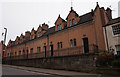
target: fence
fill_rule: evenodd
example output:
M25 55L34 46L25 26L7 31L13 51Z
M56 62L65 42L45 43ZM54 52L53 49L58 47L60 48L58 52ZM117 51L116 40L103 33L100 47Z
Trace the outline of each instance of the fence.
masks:
M38 58L51 57L60 56L64 56L77 55L84 54L84 47L82 46L78 46L76 47L67 48L61 49L53 50L53 56L51 56L51 51L46 51L46 56L44 52L45 51L43 51L39 53L27 54L29 55L25 54L16 56L12 56L4 58L6 60L12 60L25 59L29 59ZM93 44L89 45L89 53L94 53L98 52L98 46L97 46ZM88 53L87 52L87 54L88 54Z

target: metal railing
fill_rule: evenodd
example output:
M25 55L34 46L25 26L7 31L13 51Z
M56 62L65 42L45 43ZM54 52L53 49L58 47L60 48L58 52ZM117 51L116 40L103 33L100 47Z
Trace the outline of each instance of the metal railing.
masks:
M27 59L40 58L49 57L60 56L64 56L77 55L84 54L84 47L82 46L78 46L74 47L61 49L53 50L53 56L51 56L51 51L46 51L46 57L44 51L38 53L28 54L19 55L15 56L6 57L3 59L8 60L14 60L23 59ZM98 46L93 44L92 44L90 45L89 46L89 53L97 53L98 51ZM87 54L88 54L88 53L87 52Z

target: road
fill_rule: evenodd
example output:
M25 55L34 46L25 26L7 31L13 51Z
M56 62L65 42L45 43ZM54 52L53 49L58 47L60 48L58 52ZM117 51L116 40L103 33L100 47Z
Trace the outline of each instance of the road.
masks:
M15 66L7 65L2 65L2 74L3 76L1 77L117 77L115 76L105 76L98 74L92 74L84 73L69 71L59 70L45 69L38 68L26 67Z
M2 68L2 74L3 76L1 77L56 77L56 76L49 74L37 72L32 71L24 69L21 69L9 66L10 65L3 65Z

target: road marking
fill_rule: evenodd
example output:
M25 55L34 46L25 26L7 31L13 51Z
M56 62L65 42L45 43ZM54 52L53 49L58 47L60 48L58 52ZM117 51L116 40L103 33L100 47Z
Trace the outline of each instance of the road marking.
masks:
M24 70L24 71L37 74L44 75L51 75L49 74L43 73L31 71L29 70Z

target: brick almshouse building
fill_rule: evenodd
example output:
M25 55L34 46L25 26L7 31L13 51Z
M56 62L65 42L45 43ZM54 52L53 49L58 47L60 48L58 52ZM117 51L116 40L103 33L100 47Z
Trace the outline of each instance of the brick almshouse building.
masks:
M39 58L55 56L60 56L75 55L87 53L94 53L98 51L96 50L106 50L105 41L103 31L103 26L111 19L112 19L110 7L105 10L104 7L99 7L98 3L97 2L96 8L90 12L80 16L76 13L72 7L68 15L65 20L59 16L55 22L55 26L48 28L49 27L47 24L43 23L41 27L40 25L37 30L34 30L34 27L31 31L27 31L26 30L25 35L17 36L15 41L10 40L7 46L7 51L5 51L4 57L14 59L18 59L35 58Z

